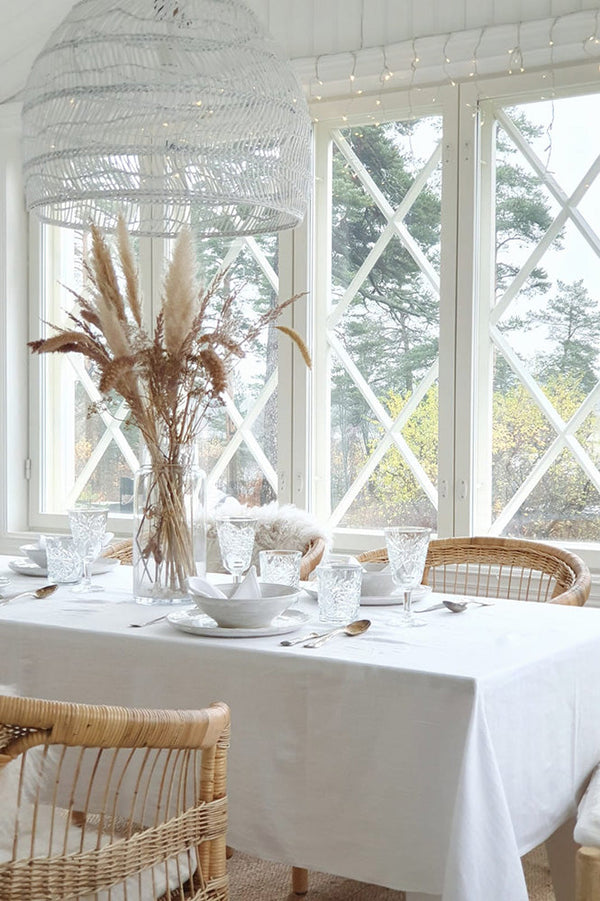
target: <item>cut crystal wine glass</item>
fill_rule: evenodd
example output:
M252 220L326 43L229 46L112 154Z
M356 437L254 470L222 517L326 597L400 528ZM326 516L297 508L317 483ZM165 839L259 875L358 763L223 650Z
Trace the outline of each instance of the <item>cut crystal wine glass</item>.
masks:
M83 579L72 590L78 593L104 590L102 588L92 586L91 575L91 566L100 553L106 530L108 511L108 507L96 505L80 505L68 511L69 523L75 546L83 561Z
M217 533L222 560L225 569L232 574L234 583L240 582L244 573L248 570L251 564L254 545L257 521L254 517L240 515L234 516L217 516L216 523Z
M392 577L396 588L395 593L403 595L403 609L401 613L401 623L410 626L424 625L425 623L414 616L412 612L412 591L420 584L424 569L431 532L430 528L418 527L387 527L384 532Z

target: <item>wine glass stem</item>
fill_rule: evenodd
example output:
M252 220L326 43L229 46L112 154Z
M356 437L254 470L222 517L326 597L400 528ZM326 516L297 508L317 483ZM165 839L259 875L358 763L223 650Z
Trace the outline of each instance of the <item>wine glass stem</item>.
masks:
M84 558L83 563L83 576L81 586L81 590L86 591L91 589L92 585L91 573L91 569L92 561L87 558Z
M233 581L235 585L241 583L242 579L243 572L238 570L237 570L232 573L233 577Z
M412 612L412 589L404 590L404 596L403 609L406 616L410 616Z

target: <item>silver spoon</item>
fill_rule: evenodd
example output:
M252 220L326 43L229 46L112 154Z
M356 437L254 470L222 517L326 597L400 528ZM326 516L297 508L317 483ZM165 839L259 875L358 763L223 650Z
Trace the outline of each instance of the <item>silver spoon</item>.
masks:
M493 606L493 603L473 600L460 602L458 601L444 600L442 603L447 609L454 613L461 613L465 611L470 604L473 604L481 606Z
M354 636L359 635L366 631L371 626L371 621L367 619L355 621L345 626L334 629L302 645L307 648L317 648L321 646L328 640L337 635L345 634L349 636Z
M38 589L19 593L5 598L0 598L0 607L15 600L26 597L32 597L38 599L42 599L48 597L57 590L58 586L57 584L49 584Z

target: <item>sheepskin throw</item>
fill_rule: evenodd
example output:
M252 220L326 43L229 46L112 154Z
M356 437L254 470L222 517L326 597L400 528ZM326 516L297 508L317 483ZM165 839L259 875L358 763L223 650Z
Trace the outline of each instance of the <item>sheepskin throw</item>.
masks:
M276 502L258 507L246 507L229 498L217 508L214 515L251 515L258 520L256 531L252 563L258 566L259 551L277 548L305 551L309 544L317 538L322 538L329 548L331 541L330 536L314 516L292 504L280 505ZM208 524L207 561L207 571L212 572L225 572L221 559L216 532L215 519L211 517Z

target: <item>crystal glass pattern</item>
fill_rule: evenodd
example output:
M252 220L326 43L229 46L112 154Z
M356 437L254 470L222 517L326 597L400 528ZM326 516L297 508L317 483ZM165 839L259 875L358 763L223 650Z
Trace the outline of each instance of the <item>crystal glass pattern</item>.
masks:
M47 564L47 575L50 582L59 584L80 582L82 574L82 557L78 551L72 536L46 536L45 541Z
M259 552L260 575L261 581L291 586L298 589L300 578L300 564L302 556L301 552L296 550L270 549Z
M91 565L100 553L106 529L108 513L108 508L97 505L81 505L68 511L69 523L75 546L83 561L83 580L77 587L77 592L87 592L102 589L97 589L92 586L91 575Z
M318 596L319 618L322 622L337 624L346 624L355 619L358 613L360 603L362 576L362 567L358 564L325 563L320 565L317 570L318 580Z
M412 590L420 584L424 569L431 532L429 528L413 527L387 527L384 532L392 576L396 587L396 593L403 594L403 609L400 620L407 625L425 625L419 620L412 615Z
M254 545L257 520L251 517L243 516L225 516L216 518L216 524L219 546L223 564L226 570L232 574L234 581L240 581L243 574L250 567Z

